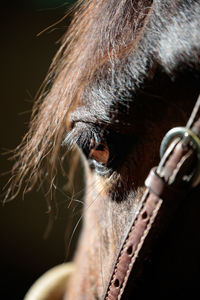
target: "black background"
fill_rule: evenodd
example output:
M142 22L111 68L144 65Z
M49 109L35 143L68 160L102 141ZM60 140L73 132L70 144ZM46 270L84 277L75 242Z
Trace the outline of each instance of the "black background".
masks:
M1 54L0 58L1 72L1 111L0 119L1 125L1 173L11 170L12 162L8 160L9 155L2 155L6 151L16 147L27 130L27 126L35 95L45 77L51 61L59 45L57 42L67 28L68 20L66 20L39 36L37 34L63 17L70 4L62 1L13 1L9 1L1 7ZM70 248L69 255L66 256L69 241L66 236L70 236L73 226L69 229L67 224L72 223L73 216L69 214L68 200L60 200L59 212L48 238L43 238L49 219L46 203L42 193L35 190L23 198L21 193L16 199L0 208L0 299L22 299L30 285L44 272L50 268L67 260L71 259L76 238L75 233ZM2 188L10 176L5 174L1 179ZM79 211L80 207L75 210Z

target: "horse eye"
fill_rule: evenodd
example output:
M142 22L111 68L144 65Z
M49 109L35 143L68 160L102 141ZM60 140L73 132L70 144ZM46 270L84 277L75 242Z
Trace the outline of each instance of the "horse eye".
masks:
M105 165L108 163L110 154L109 151L108 146L106 144L100 143L95 143L91 142L90 145L90 149L89 153L88 158L94 160L100 164Z

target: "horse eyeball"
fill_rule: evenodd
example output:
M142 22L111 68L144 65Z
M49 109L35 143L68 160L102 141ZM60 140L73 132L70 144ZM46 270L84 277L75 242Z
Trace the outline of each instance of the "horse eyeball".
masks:
M99 143L100 144L96 144L95 147L90 150L89 158L93 159L99 163L105 165L108 163L109 157L109 150L107 146L107 145Z

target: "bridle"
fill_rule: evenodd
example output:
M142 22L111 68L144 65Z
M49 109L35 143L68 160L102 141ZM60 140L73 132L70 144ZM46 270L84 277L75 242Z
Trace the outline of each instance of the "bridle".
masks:
M114 265L110 280L103 299L108 300L125 299L125 293L129 283L130 278L130 274L134 273L130 283L134 285L141 273L144 261L149 254L151 250L154 238L158 236L171 220L176 216L176 212L181 203L189 192L200 184L200 96L199 96L186 127L179 127L171 129L166 135L162 141L160 150L161 158L159 165L151 170L145 182L146 189L141 200L140 205L120 249Z

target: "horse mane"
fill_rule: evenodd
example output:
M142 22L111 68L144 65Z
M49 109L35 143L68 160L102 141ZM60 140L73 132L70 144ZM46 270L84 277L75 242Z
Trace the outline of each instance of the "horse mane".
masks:
M112 72L114 66L123 66L125 60L135 47L139 51L146 51L153 52L151 43L145 35L144 27L147 26L153 8L155 10L154 17L151 25L156 27L156 22L160 21L160 27L165 26L165 15L159 15L159 9L154 7L155 5L167 7L167 11L172 12L174 7L180 5L178 0L173 2L167 1L162 5L158 0L156 4L149 0L104 0L100 1L90 0L85 1L81 0L75 6L73 10L73 19L67 33L63 36L60 48L53 60L44 83L41 88L33 109L29 130L15 151L13 157L16 161L12 170L12 182L8 194L15 196L19 191L24 181L25 183L25 191L30 191L39 179L42 182L47 179L52 183L56 173L57 166L62 160L60 155L62 142L66 134L66 127L70 128L67 116L76 106L80 106L87 99L84 99L86 89L94 80L98 81L100 77L108 78ZM170 72L172 54L174 55L173 64L176 65L179 58L175 57L176 51L173 52L172 40L169 38L167 43L171 43L170 50L172 53L168 57L163 55L164 51L157 52L157 60L165 64L166 68ZM134 70L143 68L145 73L147 69L146 64L151 64L151 62L140 61L138 66ZM137 48L138 41L144 37L143 48ZM152 40L158 38L160 32L153 32L152 28ZM160 44L160 48L165 47L164 40L166 39L162 38L163 44ZM189 42L184 48L188 49Z

